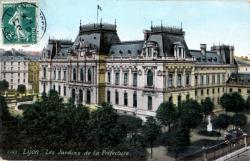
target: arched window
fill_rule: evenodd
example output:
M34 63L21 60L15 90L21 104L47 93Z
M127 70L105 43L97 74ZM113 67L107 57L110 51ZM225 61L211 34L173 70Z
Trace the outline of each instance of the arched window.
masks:
M169 97L169 102L172 102L173 98L172 100L172 96Z
M71 96L74 102L75 100L75 89L72 89L72 93Z
M128 104L128 95L126 91L124 94L124 106L127 106Z
M80 70L80 81L83 81L84 79L84 72L82 68Z
M91 103L91 94L90 90L87 90L87 95L86 93L87 100L86 98L86 103L89 104Z
M91 82L92 80L92 76L91 73L92 75L91 70L89 67L88 72L88 82Z
M62 86L58 85L58 93L60 97L61 91L61 87Z
M76 81L77 73L76 74L76 69L74 67L73 72L73 80Z
M81 90L79 90L79 104L82 104L83 102L83 91Z
M43 70L43 77L45 80L46 76L46 67L44 67Z
M153 72L150 70L148 70L147 75L147 86L153 86Z

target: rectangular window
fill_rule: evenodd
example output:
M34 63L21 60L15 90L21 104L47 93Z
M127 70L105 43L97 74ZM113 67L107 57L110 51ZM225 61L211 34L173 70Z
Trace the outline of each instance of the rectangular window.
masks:
M197 90L195 90L195 96L197 96Z
M195 79L195 84L197 87L198 83L198 76L196 74Z
M110 91L108 89L107 94L107 102L110 103Z
M204 81L204 79L203 75L199 76L201 77L200 84L201 85L203 85Z
M64 86L64 96L66 96L66 86Z
M23 80L24 84L26 80L24 78Z
M169 74L168 77L168 87L173 87L173 74Z
M127 106L128 104L128 94L126 93L124 93L124 106Z
M109 71L107 74L107 82L110 83L111 83L111 73Z
M189 78L190 80L189 75L190 74L187 74L186 77L186 85L190 85Z
M203 95L203 89L201 89L201 95Z
M232 88L230 88L230 92L232 92Z
M239 87L238 92L239 93L241 93L241 89Z
M217 84L220 84L220 74L217 74Z
M182 85L181 74L178 74L177 77L177 86L180 87Z
M133 86L136 87L137 85L137 73L133 73Z
M207 95L209 95L209 89L207 89Z
M222 74L222 83L225 83L225 76L226 75Z
M213 73L212 78L212 84L215 84L215 75Z
M137 94L135 92L133 95L133 107L137 107Z
M218 88L218 93L220 93L220 88Z
M152 97L150 96L148 96L148 110L152 110Z
M212 92L214 95L215 91L214 88L213 88Z
M115 95L115 103L118 104L119 104L119 94L116 90Z
M115 85L119 85L120 74L117 72L115 74Z
M61 80L61 70L59 70L58 73L58 80Z
M53 74L53 76L54 74L53 79L56 80L56 70L54 70Z
M124 85L126 86L128 83L128 73L124 73Z
M206 77L206 84L208 85L210 81L209 76L208 74Z

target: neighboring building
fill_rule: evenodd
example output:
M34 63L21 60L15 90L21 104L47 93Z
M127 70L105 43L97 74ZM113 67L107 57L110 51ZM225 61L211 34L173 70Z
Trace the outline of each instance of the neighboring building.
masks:
M39 73L40 69L38 68L40 68L39 61L39 57L35 56L30 56L31 60L28 63L28 82L32 87L31 92L35 93L39 93Z
M74 98L76 104L99 104L105 101L112 103L114 108L121 112L130 113L143 118L147 116L154 116L159 105L164 101L172 101L176 104L181 101L191 98L200 101L206 97L211 97L216 104L219 98L227 89L226 83L231 74L237 70L234 58L234 47L225 45L217 46L213 46L210 51L206 50L206 45L201 43L201 50L190 50L187 45L184 38L184 31L180 28L175 28L160 26L152 26L150 30L144 30L144 40L136 41L121 42L117 34L116 25L108 24L89 24L80 26L78 34L74 42L63 40L49 40L46 48L41 52L40 69L40 82L39 87L40 93L47 92L51 89L57 90L62 97L66 100L70 97Z
M238 73L243 73L250 74L250 60L249 60L245 58L243 58L235 57L237 65L238 71Z
M245 99L249 96L250 96L250 62L248 59L236 57L235 59L236 59L238 71L232 74L228 81L228 91L226 92L237 92L241 94Z
M21 51L17 51L13 49L14 50L8 51L4 51L3 49L0 53L0 80L4 80L4 79L9 82L9 89L14 89L16 90L18 85L21 84L25 85L27 90L32 90L32 85L29 84L28 78L29 72L28 73L29 66L29 62L34 59L33 58Z

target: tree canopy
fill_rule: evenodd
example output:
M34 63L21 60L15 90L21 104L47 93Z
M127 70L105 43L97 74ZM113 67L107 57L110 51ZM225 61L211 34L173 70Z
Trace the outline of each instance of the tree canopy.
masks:
M0 81L0 94L3 94L7 89L8 91L9 86L9 82L5 81L7 80L4 80Z
M178 118L178 114L177 107L171 102L163 102L165 103L161 103L156 112L156 117L160 122L161 124L169 127L169 130L171 125L171 124L175 124Z
M17 92L21 93L22 94L26 93L26 86L22 84L19 84L17 88Z
M241 127L247 124L247 118L244 114L238 113L237 113L232 116L232 120L231 123L236 127Z
M224 109L228 112L239 112L243 110L245 105L245 101L244 100L240 94L236 92L231 93L227 94L229 93L222 94L224 95L220 98L220 103Z
M214 108L214 103L212 102L210 97L206 97L204 101L203 99L201 102L201 109L204 115L206 116L212 112Z

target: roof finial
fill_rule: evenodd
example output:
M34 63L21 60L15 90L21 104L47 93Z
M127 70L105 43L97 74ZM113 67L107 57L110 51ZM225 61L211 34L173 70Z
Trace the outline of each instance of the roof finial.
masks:
M151 21L151 30L153 27L153 21Z
M115 20L115 28L116 26L116 18Z
M82 23L80 18L80 26L82 26Z

